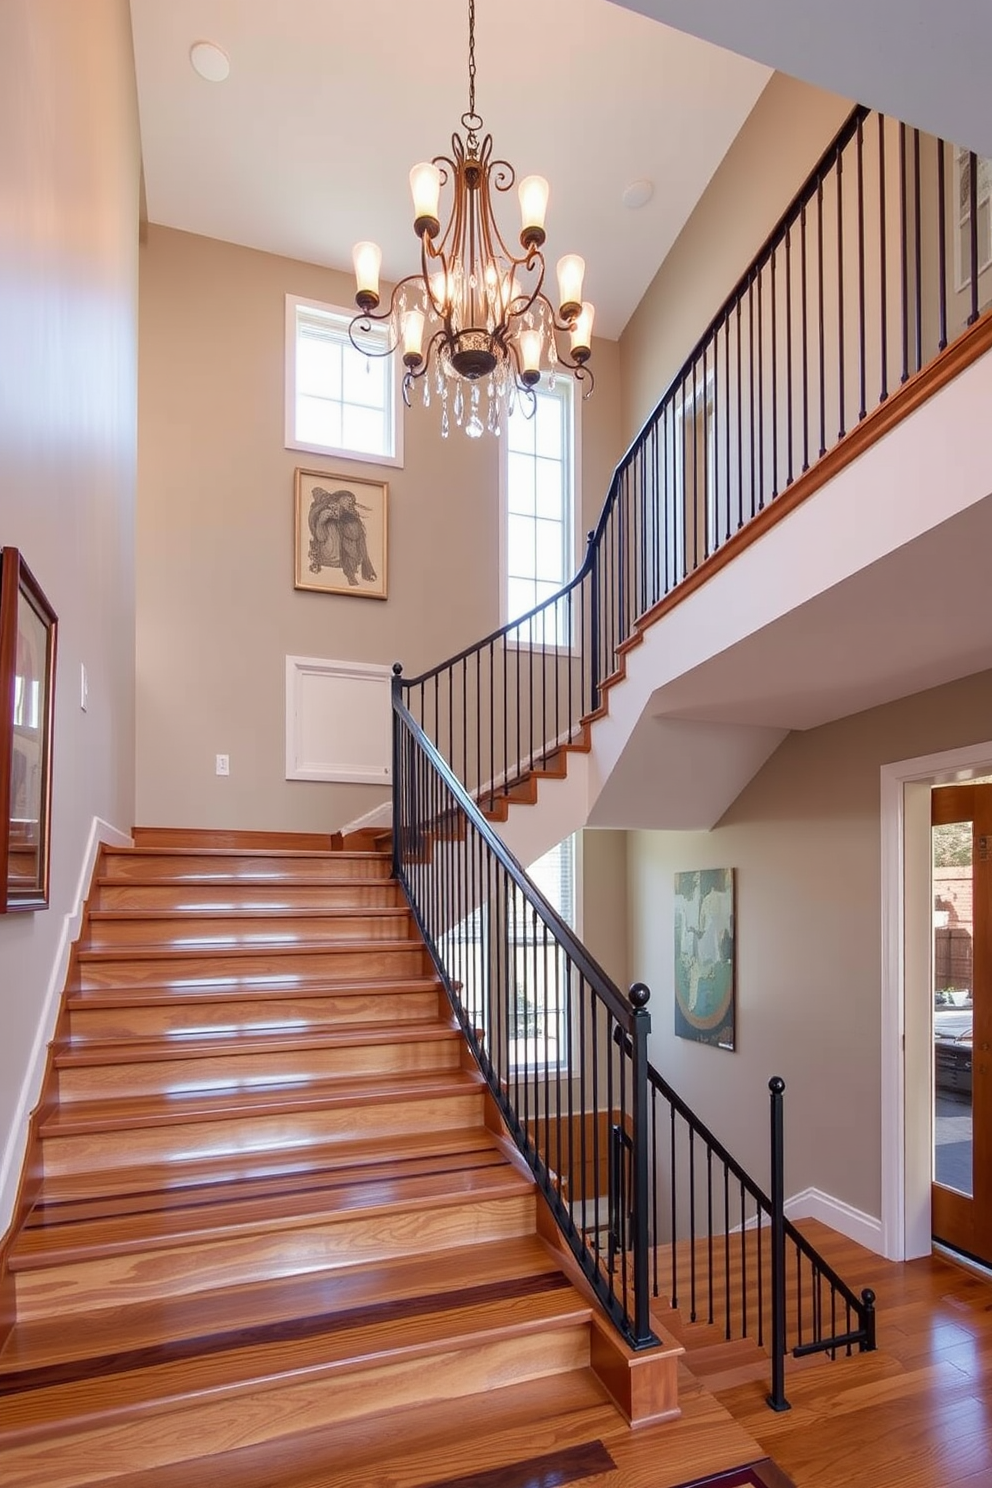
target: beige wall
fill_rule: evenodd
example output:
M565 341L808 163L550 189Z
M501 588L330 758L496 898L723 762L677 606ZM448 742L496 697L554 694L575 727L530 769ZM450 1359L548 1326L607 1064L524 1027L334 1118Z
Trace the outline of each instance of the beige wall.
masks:
M620 342L622 413L625 444L634 438L705 329L851 110L851 103L777 73L770 80L623 332Z
M51 904L47 911L0 917L0 1131L4 1135L0 1187L0 1231L6 1221L20 1163L26 1115L34 1101L48 1027L46 999L95 816L127 832L133 813L133 505L134 499L137 240L139 185L138 130L127 0L5 0L0 7L0 360L0 543L20 548L60 618L55 712ZM81 662L89 677L89 710L79 709Z
M285 781L285 658L288 654L387 664L400 660L410 676L454 653L498 625L498 445L489 437L473 443L459 430L441 440L438 408L416 405L406 414L404 469L326 460L284 449L284 297L287 292L347 306L354 290L348 275L152 225L141 255L137 669L137 820L143 824L330 831L378 805L386 795L381 787ZM293 589L293 476L296 466L343 471L389 482L389 597L385 603ZM620 448L618 354L615 343L596 343L596 395L581 407L583 530L598 513ZM231 776L221 780L213 773L216 752L230 754Z
M881 944L879 767L884 763L992 739L992 673L986 672L807 732L791 734L711 833L633 833L629 835L630 975L652 986L651 1060L758 1179L767 1178L767 1079L777 1073L787 1082L786 1191L791 1194L813 1186L872 1216L880 1215L880 976ZM680 870L724 866L737 869L737 1052L731 1053L679 1039L673 1033L673 874ZM928 1103L928 1092L908 1090L909 1104Z
M581 833L581 855L580 878L582 917L580 928L581 938L593 956L622 991L628 987L627 835L624 831L606 830L586 830Z

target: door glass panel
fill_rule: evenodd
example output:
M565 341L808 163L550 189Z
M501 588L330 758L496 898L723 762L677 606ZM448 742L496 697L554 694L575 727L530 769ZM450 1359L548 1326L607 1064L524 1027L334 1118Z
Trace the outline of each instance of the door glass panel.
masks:
M973 832L970 820L933 827L933 927L935 1123L934 1175L936 1182L971 1197L973 1190L972 1052L973 989Z

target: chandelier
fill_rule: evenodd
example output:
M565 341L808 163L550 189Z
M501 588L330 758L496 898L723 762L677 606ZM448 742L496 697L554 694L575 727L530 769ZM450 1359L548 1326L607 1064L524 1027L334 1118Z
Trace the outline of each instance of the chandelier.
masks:
M359 311L348 328L352 343L364 354L389 355L402 348L404 402L410 407L412 389L419 380L425 407L433 395L442 402L441 434L448 437L450 418L473 439L488 429L498 436L507 414L517 407L530 416L537 404L533 390L545 369L552 388L556 371L564 366L592 391L593 378L589 367L594 307L582 299L583 259L569 253L557 262L558 310L545 294L545 217L550 186L541 176L528 176L518 184L521 219L519 255L509 249L496 223L491 192L509 193L516 179L512 165L493 157L492 139L475 109L475 0L469 0L468 110L460 120L466 135L452 134L450 154L414 166L410 174L415 231L421 242L421 269L395 285L387 308L380 311L379 275L382 251L372 242L358 243L353 252ZM451 213L442 233L439 211L442 188L451 185ZM386 341L372 335L375 324L387 326Z

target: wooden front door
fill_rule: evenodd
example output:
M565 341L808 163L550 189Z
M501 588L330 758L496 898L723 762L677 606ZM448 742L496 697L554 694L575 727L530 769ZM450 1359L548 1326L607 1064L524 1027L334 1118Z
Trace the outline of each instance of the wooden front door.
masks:
M932 1189L933 1237L992 1266L992 783L939 787L932 791L934 927L933 955L934 1023L934 1179Z

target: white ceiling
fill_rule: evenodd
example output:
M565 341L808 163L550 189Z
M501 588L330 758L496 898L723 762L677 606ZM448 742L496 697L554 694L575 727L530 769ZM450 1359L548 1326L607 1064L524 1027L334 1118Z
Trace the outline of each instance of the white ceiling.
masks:
M446 151L467 103L467 3L457 0L131 0L148 217L153 222L349 271L353 243L369 237L383 245L383 277L397 279L415 268L417 256L407 178L411 164ZM519 174L541 173L551 182L547 258L577 250L587 262L586 295L597 304L596 333L617 338L767 81L769 70L603 0L479 0L477 19L477 106L494 138L496 154L510 160ZM220 45L231 58L230 78L220 85L203 81L189 65L189 48L200 39ZM638 212L622 207L622 190L639 177L654 181L654 199ZM514 192L502 219L508 241L516 241L518 211Z
M929 0L771 0L613 0L616 3L849 98L854 99L985 156L992 156L992 117L989 75L992 59L992 4L987 0L952 0L948 5Z

